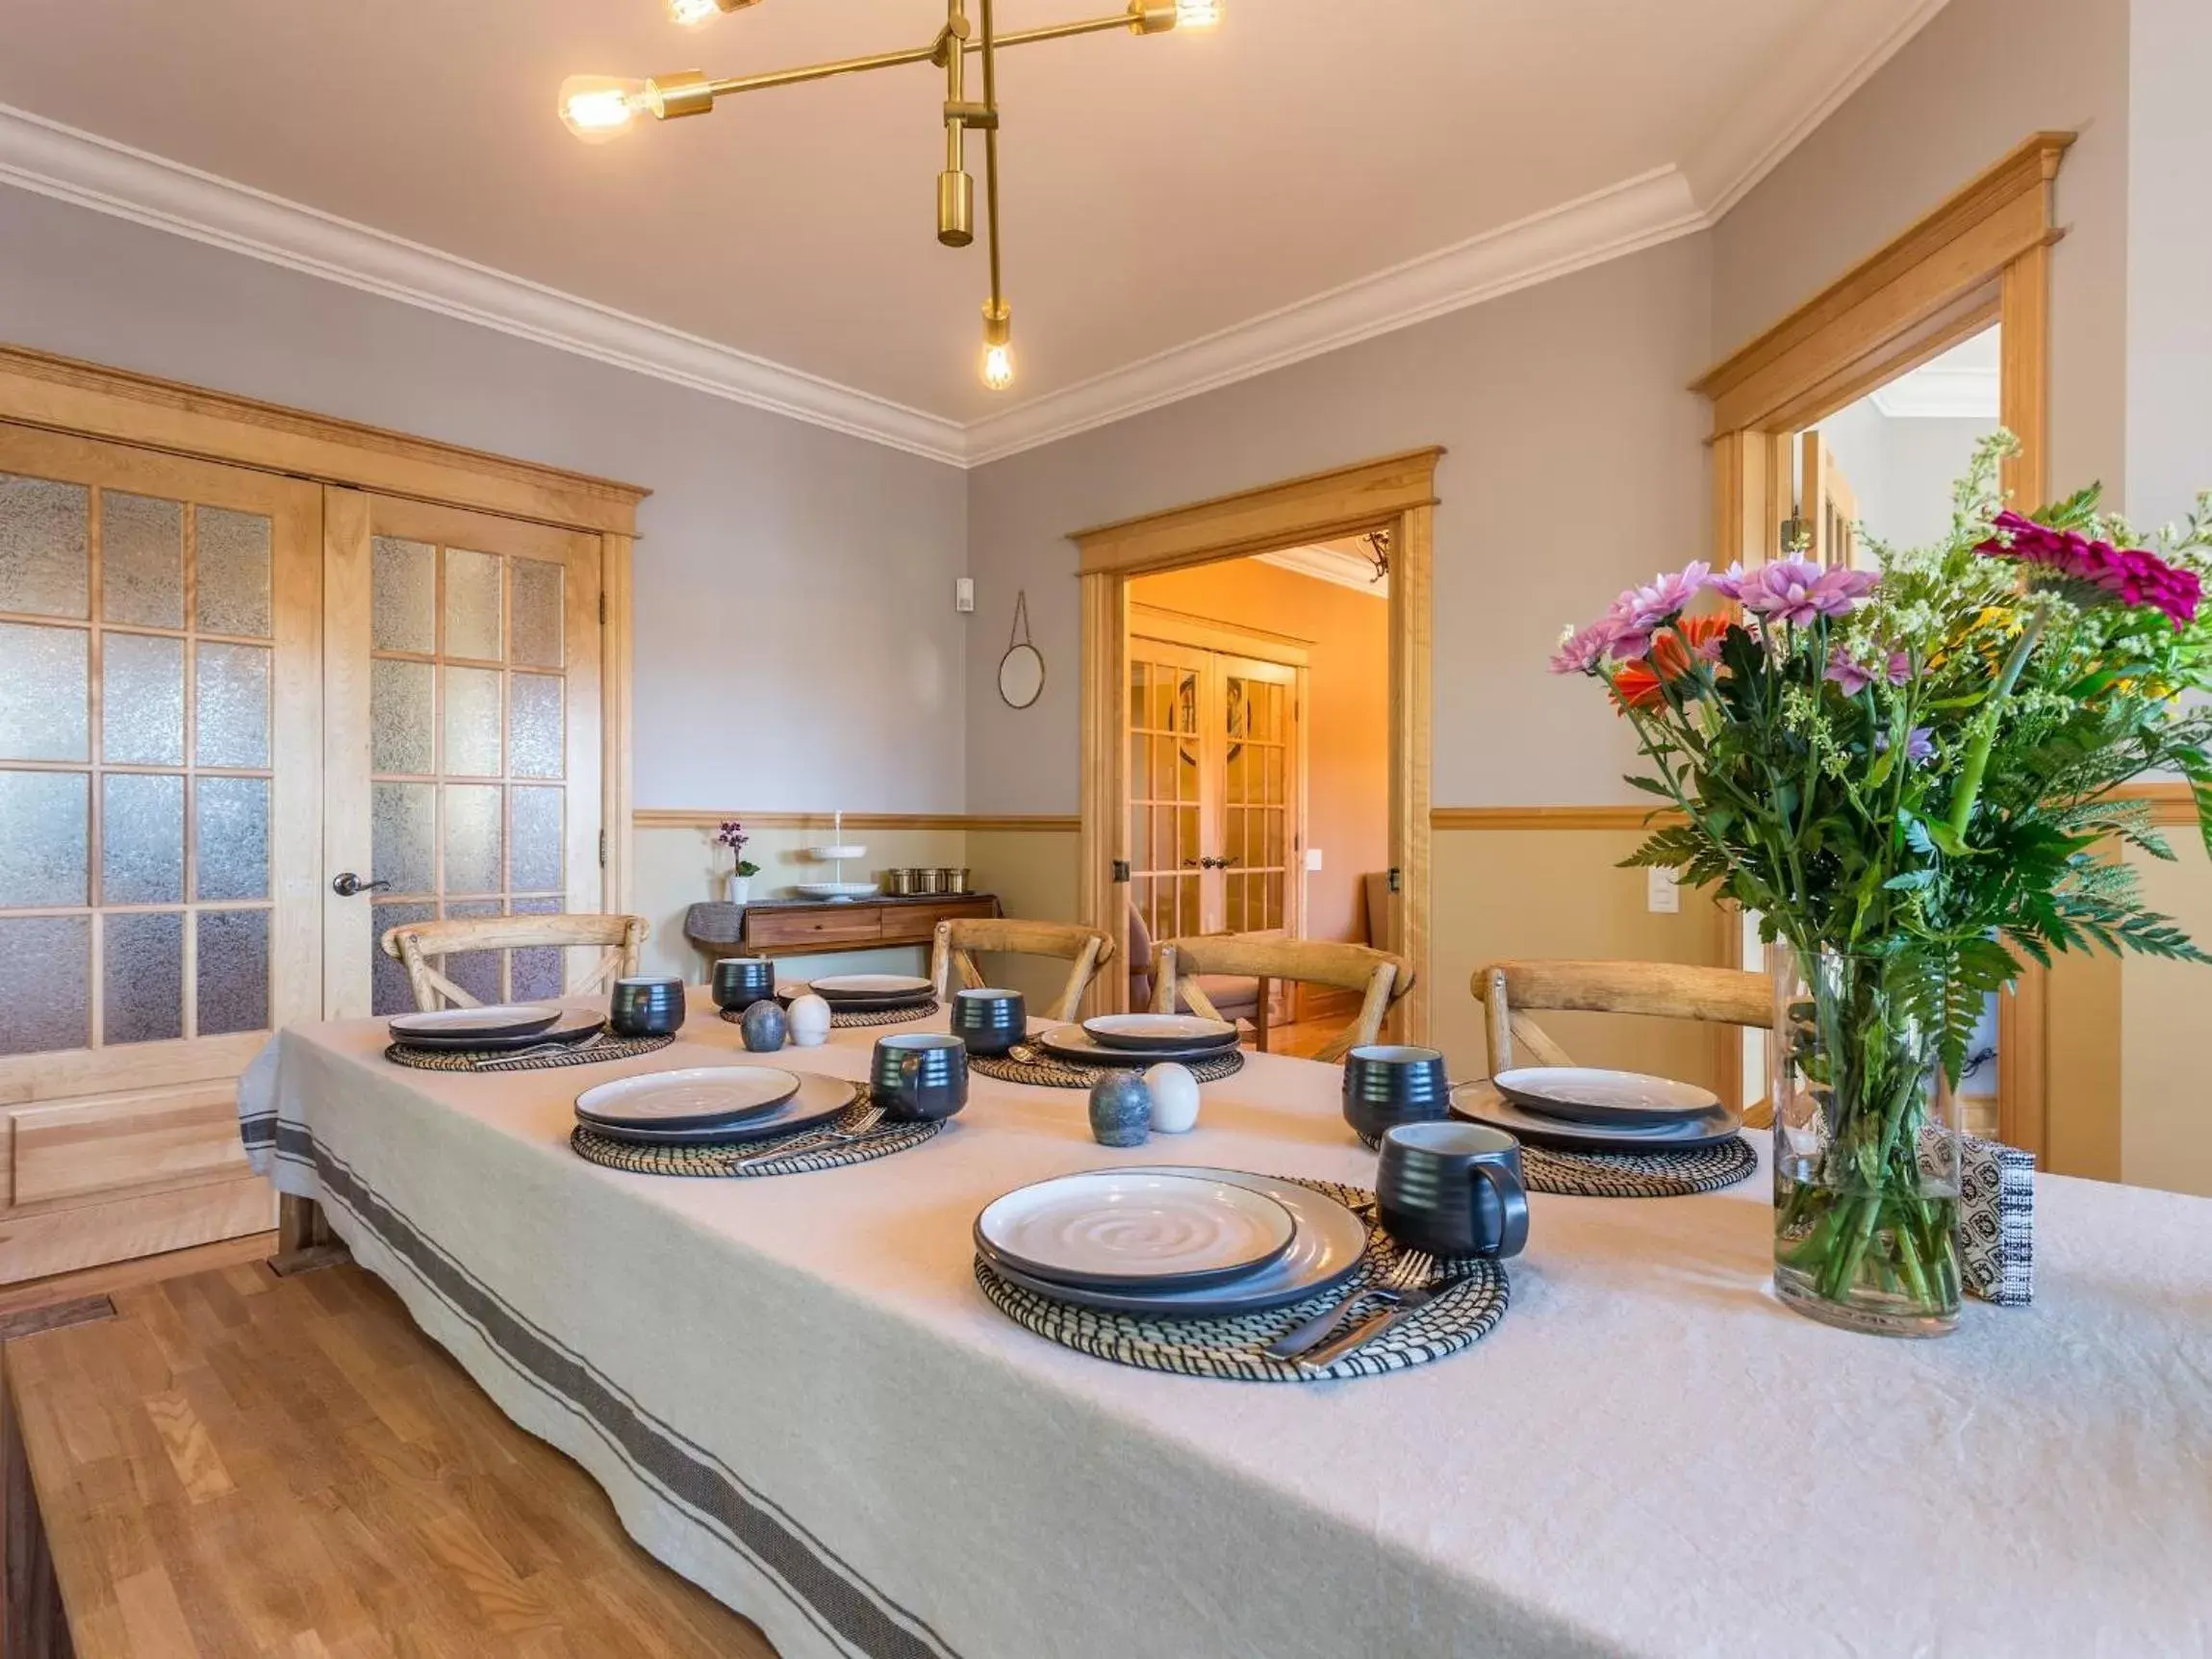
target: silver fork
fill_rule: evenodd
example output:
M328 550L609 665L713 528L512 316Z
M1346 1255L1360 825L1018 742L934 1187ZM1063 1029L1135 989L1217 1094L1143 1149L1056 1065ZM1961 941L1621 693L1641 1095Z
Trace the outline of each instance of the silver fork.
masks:
M795 1154L842 1145L864 1138L877 1127L884 1115L883 1108L871 1107L848 1129L818 1132L801 1136L773 1150L741 1161L731 1167L741 1170L782 1160Z
M1406 1251L1378 1279L1350 1292L1320 1314L1289 1331L1262 1351L1276 1359L1294 1359L1321 1343L1363 1299L1373 1296L1407 1291L1426 1282L1436 1270L1435 1258L1427 1252Z

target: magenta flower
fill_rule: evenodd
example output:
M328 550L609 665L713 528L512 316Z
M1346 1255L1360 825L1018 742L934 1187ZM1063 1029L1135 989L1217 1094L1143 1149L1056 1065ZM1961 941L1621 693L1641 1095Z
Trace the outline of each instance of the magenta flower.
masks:
M1747 578L1742 563L1738 561L1731 564L1726 571L1709 575L1706 586L1732 601L1742 601L1744 583Z
M1842 617L1857 607L1878 580L1872 573L1845 570L1826 570L1812 561L1792 558L1764 565L1742 580L1742 602L1746 610L1771 621L1803 626L1821 617Z
M1908 683L1914 675L1910 654L1903 651L1894 651L1890 653L1886 666L1885 675L1889 684L1894 687L1901 687Z
M1564 637L1559 650L1550 660L1550 670L1556 674L1586 674L1590 673L1614 643L1619 625L1614 613L1609 613L1578 630L1572 630Z
M2168 617L2177 630L2195 619L2201 598L2201 582L2197 573L2171 565L2145 549L2117 549L2111 544L2041 524L2014 511L2005 511L1994 522L1996 534L1976 547L1983 555L2016 560L2049 571L2063 578L2083 583L2112 596L2129 607L2152 606Z
M1679 614L1705 586L1709 566L1703 562L1693 562L1678 573L1660 573L1649 585L1623 590L1608 614L1617 625L1609 650L1616 660L1632 660L1648 655L1654 632Z
M1845 697L1855 697L1873 682L1875 676L1873 672L1853 659L1839 646L1832 651L1824 676L1829 681L1838 685Z

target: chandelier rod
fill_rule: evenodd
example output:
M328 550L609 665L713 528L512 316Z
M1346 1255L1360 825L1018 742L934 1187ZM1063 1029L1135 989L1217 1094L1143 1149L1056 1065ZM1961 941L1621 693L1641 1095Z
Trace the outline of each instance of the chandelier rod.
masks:
M986 218L991 311L994 319L1004 314L1001 268L999 172L999 128L995 75L996 39L994 30L993 0L980 0L981 42L981 66L984 109L988 118L985 127Z
M708 81L701 90L710 97L805 83L854 73L934 61L940 49L935 38L928 45L799 67ZM1004 36L995 42L997 46L1015 46L1131 27L1131 15L1127 12L1101 18L1043 26ZM963 53L982 54L982 43L971 41L962 44ZM986 61L986 85L991 73Z

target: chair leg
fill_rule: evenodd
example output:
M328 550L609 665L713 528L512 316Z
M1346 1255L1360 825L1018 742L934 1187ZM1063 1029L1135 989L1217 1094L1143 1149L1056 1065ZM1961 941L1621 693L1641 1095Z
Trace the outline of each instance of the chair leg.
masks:
M1263 976L1258 982L1258 994L1254 1018L1256 1052L1268 1053L1268 1039L1270 1021L1271 982Z

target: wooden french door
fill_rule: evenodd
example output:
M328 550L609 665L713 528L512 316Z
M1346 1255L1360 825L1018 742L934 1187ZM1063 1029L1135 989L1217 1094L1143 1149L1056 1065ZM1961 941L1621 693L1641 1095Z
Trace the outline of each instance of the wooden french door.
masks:
M0 1282L267 1228L274 1217L267 1187L247 1173L236 1131L235 1079L275 1026L320 1012L321 491L292 478L0 422L0 1122L6 1144Z
M1131 850L1131 897L1156 940L1205 932L1284 932L1296 935L1302 924L1303 866L1297 668L1293 666L1132 634L1128 643L1129 845Z
M602 909L600 536L334 488L329 492L328 572L324 625L329 655L323 971L332 1018L412 1008L404 973L379 947L388 928L413 921ZM445 974L485 1003L560 994L572 968L558 948L450 958ZM350 872L362 888L347 894L332 884Z

